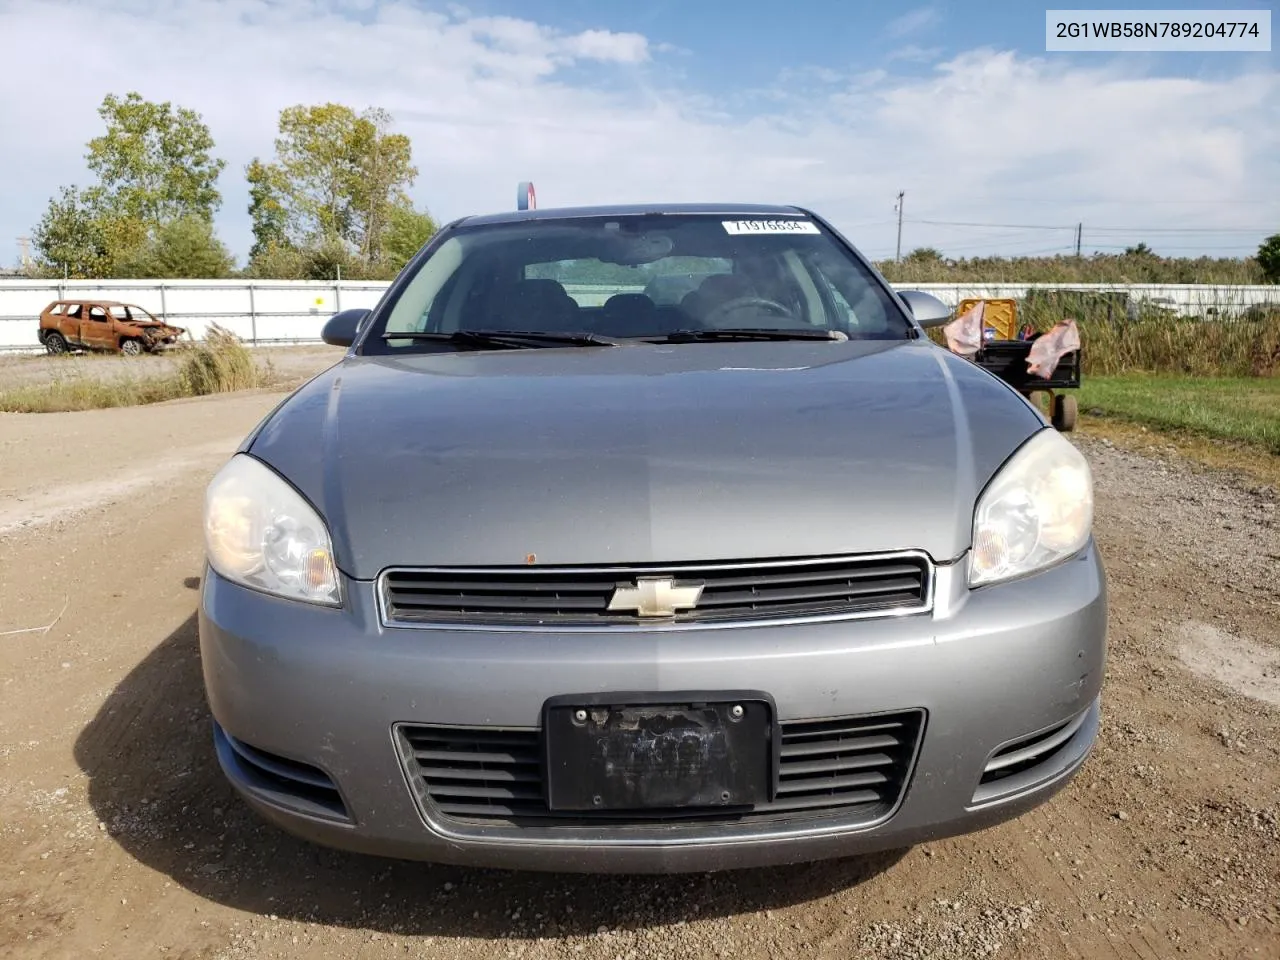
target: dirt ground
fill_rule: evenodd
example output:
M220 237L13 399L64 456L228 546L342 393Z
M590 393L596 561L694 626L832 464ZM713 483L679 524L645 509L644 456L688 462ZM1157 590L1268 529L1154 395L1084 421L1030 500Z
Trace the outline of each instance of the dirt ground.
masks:
M51 415L0 415L0 957L335 958L887 958L1228 958L1280 956L1280 538L1276 493L1244 479L1190 465L1150 438L1140 450L1077 434L1096 470L1099 497L1097 527L1110 581L1112 613L1102 735L1094 753L1070 787L1030 815L981 833L868 860L675 878L518 874L376 860L311 847L259 822L226 786L215 763L201 684L194 616L201 565L200 496L211 471L279 397L263 393L179 401L154 407Z

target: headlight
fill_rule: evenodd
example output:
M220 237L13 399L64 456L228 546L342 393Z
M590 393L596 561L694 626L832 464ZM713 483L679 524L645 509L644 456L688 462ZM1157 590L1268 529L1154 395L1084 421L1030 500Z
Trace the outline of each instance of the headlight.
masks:
M222 467L207 487L204 524L207 557L214 570L228 579L281 597L325 604L339 604L341 599L329 532L318 514L293 488L260 461L239 453Z
M996 582L1031 573L1051 565L1079 551L1089 540L1093 514L1093 487L1091 471L1083 455L1055 429L1044 429L1030 439L1003 467L979 498L975 512L969 575L970 587Z

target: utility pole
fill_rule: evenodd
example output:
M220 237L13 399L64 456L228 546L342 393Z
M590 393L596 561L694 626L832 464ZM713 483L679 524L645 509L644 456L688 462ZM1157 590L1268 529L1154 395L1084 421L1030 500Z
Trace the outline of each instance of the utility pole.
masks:
M19 236L17 240L20 250L20 264L23 269L27 269L31 266L30 247L31 238L27 236Z
M904 192L900 190L897 196L896 210L898 215L897 226L897 240L895 258L895 262L900 262L901 256L901 245L903 216Z
M1075 245L1075 255L1077 258L1081 256L1082 230L1082 222L1077 225Z

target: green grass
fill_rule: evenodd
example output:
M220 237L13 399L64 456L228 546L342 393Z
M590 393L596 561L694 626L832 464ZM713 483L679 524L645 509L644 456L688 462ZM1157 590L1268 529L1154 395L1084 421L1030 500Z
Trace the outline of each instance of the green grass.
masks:
M56 379L49 383L14 389L0 393L0 412L36 413L63 412L139 405L181 398L227 392L269 385L275 377L269 362L266 369L259 369L250 353L237 337L214 325L203 343L183 350L182 360L177 371L169 376L99 379L81 374Z
M1280 456L1280 378L1209 378L1135 374L1115 376L1084 376L1079 394L1080 410L1086 414L1096 410L1105 416L1162 430L1246 444Z

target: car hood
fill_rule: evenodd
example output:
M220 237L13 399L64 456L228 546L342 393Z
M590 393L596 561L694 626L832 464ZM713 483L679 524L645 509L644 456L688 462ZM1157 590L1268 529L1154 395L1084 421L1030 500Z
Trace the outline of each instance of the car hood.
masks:
M316 505L329 524L340 568L363 580L392 565L576 564L640 563L788 557L921 549L940 562L959 557L969 545L974 498L994 472L1045 420L1007 386L973 365L925 341L888 342L827 341L534 349L346 358L302 387L267 418L243 447L276 469Z

